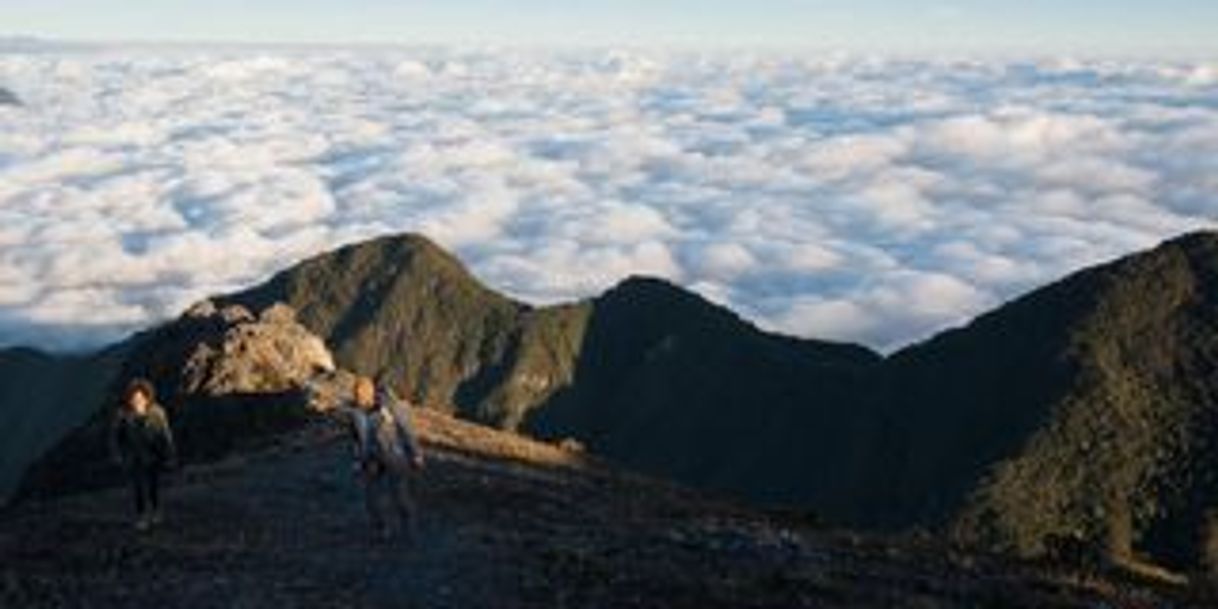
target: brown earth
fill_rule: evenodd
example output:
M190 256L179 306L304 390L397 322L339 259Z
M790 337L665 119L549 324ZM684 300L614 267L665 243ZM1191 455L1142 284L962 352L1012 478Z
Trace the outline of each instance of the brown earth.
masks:
M172 479L167 490L167 522L146 535L132 530L126 489L118 488L22 504L0 515L0 607L614 607L1129 607L1188 606L1179 588L1069 572L1036 563L961 553L929 539L882 540L823 528L797 514L762 512L610 467L572 448L540 443L422 411L416 421L430 460L415 486L423 512L416 543L374 541L366 527L360 492L350 473L343 437L331 423L322 421L211 464L190 467Z

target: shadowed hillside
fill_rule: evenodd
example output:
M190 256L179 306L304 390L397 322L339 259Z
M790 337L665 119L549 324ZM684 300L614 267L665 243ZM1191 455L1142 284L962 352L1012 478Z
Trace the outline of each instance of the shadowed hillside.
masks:
M0 410L3 414L4 425L0 425L0 501L8 498L17 488L27 468L41 455L59 443L65 435L91 416L99 407L99 397L105 394L118 373L126 354L124 347L117 346L91 356L52 356L26 349L0 350Z
M595 299L572 383L532 411L525 429L541 438L577 437L593 452L646 471L706 487L735 492L770 504L811 505L837 518L847 518L851 507L843 501L863 479L859 470L823 465L858 463L871 400L865 380L881 362L879 356L861 347L795 339L760 332L731 312L664 281L634 277Z
M1121 560L1137 551L1179 566L1207 563L1205 547L1212 544L1207 515L1218 506L1218 448L1214 441L1218 432L1218 238L1208 233L1185 236L1150 251L1081 273L1015 301L965 327L898 354L887 365L889 421L904 422L910 431L893 446L888 468L896 475L883 504L904 517L932 520L960 512L962 499L968 495L955 531L967 540L1028 554L1039 553L1064 540L1085 540Z

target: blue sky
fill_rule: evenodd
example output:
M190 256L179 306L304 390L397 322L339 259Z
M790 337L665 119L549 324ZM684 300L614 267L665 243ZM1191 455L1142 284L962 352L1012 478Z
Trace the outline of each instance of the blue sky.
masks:
M1060 51L1126 54L1156 53L1218 53L1218 3L1213 0L1019 0L949 0L896 2L876 0L456 0L429 2L398 0L5 0L0 3L0 34L100 40L170 40L272 42L466 43L568 45L640 44L649 45L824 47L885 51L962 50L997 51Z

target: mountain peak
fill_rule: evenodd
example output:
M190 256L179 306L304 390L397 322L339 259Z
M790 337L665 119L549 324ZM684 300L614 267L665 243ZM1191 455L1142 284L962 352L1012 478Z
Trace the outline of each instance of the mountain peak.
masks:
M642 290L680 290L681 288L673 282L667 279L655 276L647 275L629 275L613 286L610 290L625 290L629 291Z
M405 254L420 254L448 258L452 257L449 253L429 238L419 233L408 232L388 234L349 244L340 248L334 253L338 253L349 250L384 249Z
M701 295L664 278L642 275L631 275L617 283L601 295L597 300L603 302L621 300L627 300L641 304L648 303L663 303L674 304L678 302L695 303L710 305Z
M305 261L303 265L334 263L357 266L371 264L378 265L381 270L402 270L414 265L425 267L431 272L439 272L451 277L476 282L459 259L427 237L416 233L402 233L386 235L346 245L333 251L324 253Z
M0 106L21 106L22 102L16 95L6 88L0 87Z
M1160 248L1175 249L1182 253L1194 274L1200 275L1211 283L1218 284L1218 231L1212 230L1205 230L1189 233L1165 242Z
M1209 248L1218 247L1218 229L1202 229L1185 233L1167 240L1163 243L1166 245L1176 245L1190 250L1198 248Z

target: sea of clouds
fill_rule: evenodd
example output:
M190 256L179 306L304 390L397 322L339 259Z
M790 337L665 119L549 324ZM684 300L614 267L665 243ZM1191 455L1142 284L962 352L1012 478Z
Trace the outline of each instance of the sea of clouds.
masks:
M23 106L0 106L0 345L27 344L56 349L90 348L177 313L201 297L253 284L302 257L374 235L420 231L455 251L486 283L536 304L592 295L630 274L663 275L733 308L767 328L806 336L854 340L887 350L955 324L1072 270L1145 247L1183 231L1214 226L1218 213L1218 65L1184 61L920 60L735 53L401 49L125 49L0 52L0 83L23 101Z

